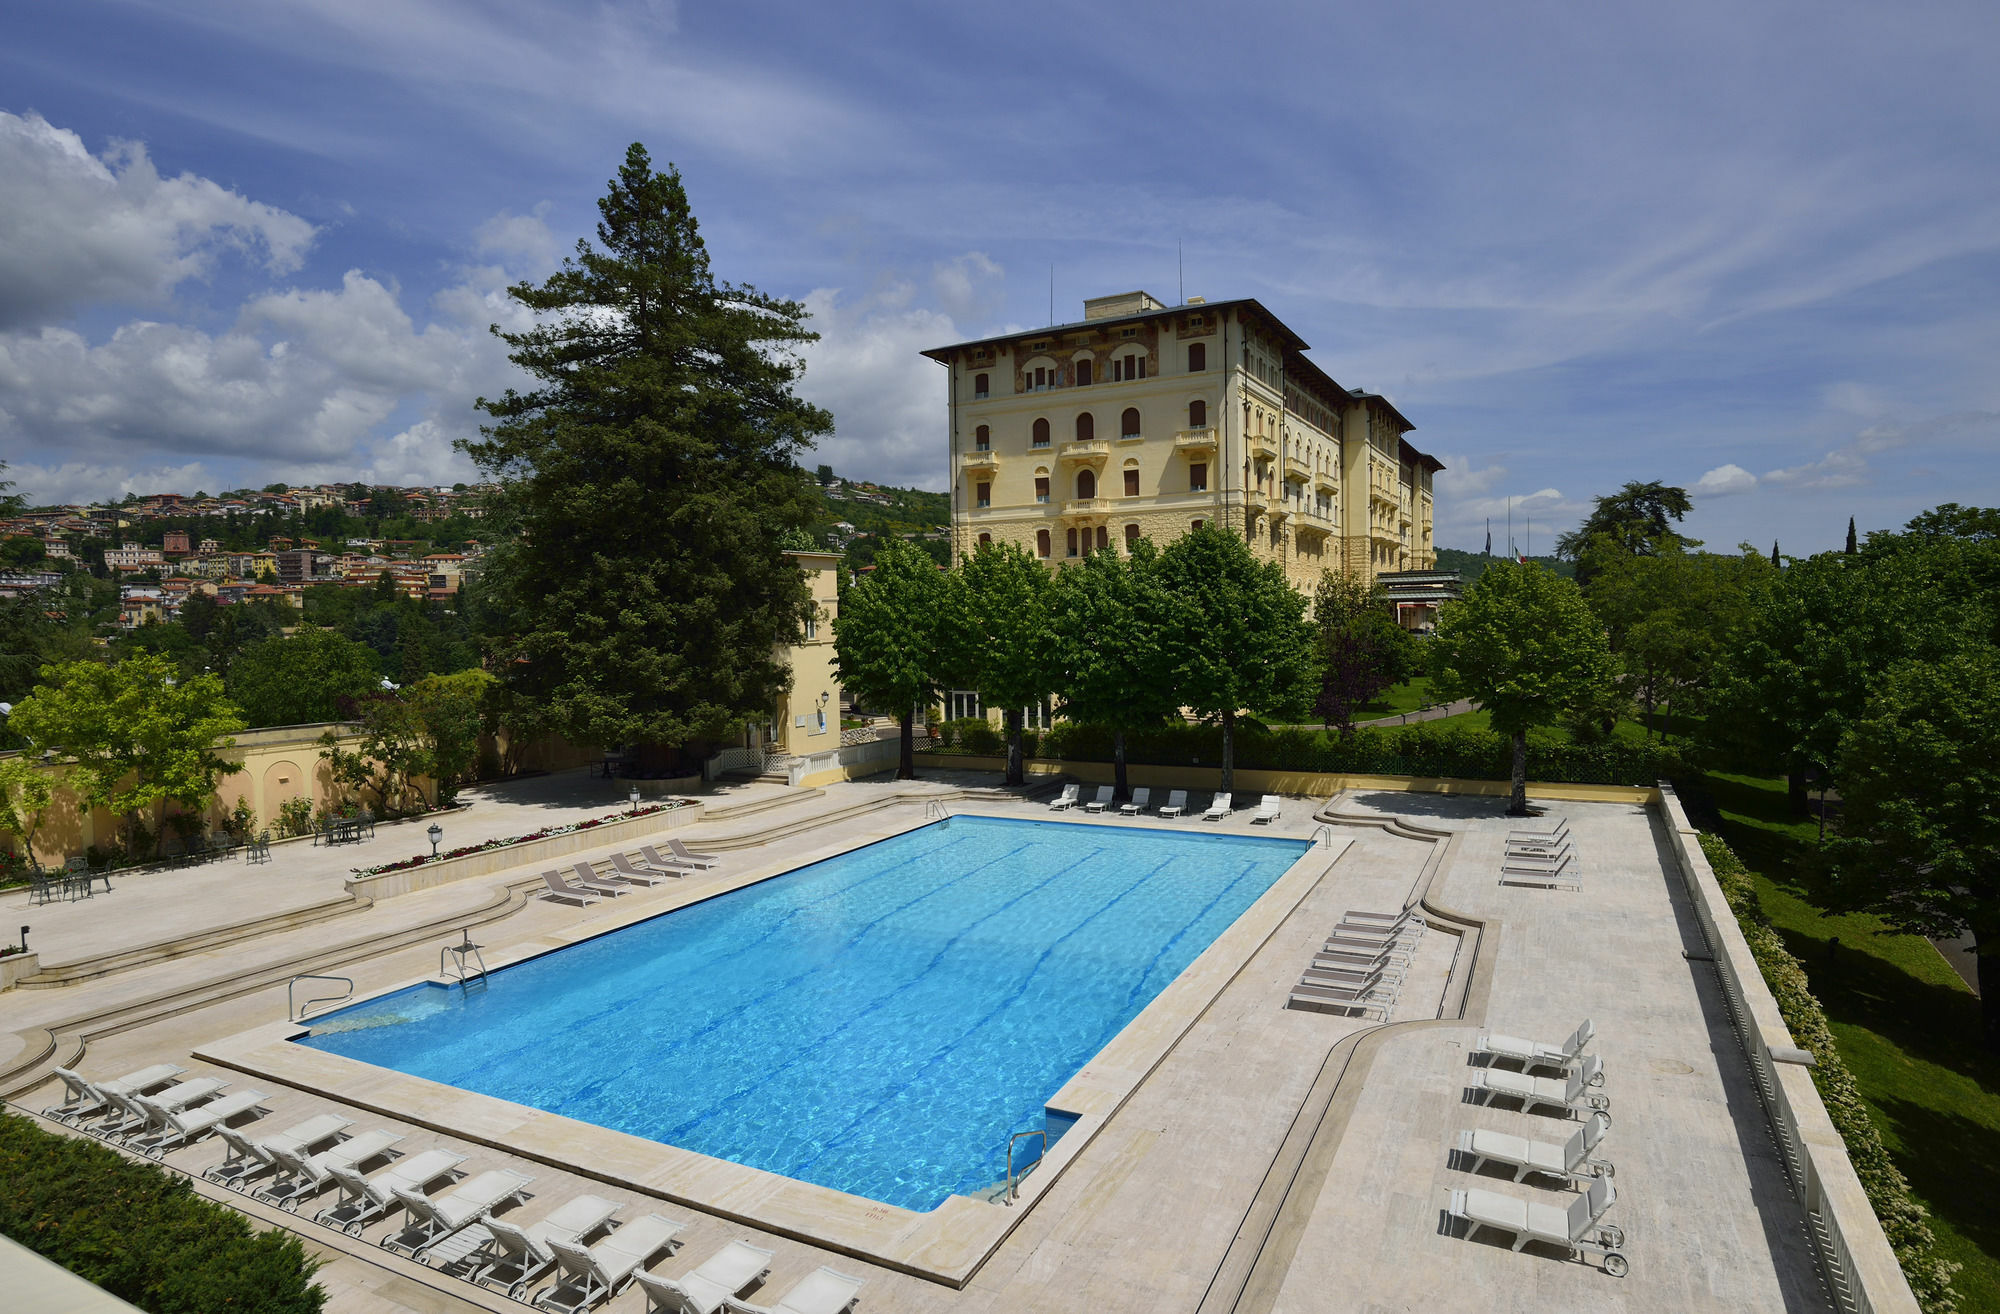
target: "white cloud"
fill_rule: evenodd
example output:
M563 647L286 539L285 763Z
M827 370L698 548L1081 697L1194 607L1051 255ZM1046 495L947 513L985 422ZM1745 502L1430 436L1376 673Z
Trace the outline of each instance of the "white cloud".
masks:
M1757 476L1735 464L1730 463L1710 470L1703 474L1692 490L1696 497L1721 497L1750 492L1758 486Z
M932 273L932 290L945 313L957 321L981 321L999 312L1004 305L1004 269L984 252L971 251L952 260L938 263Z
M875 294L842 303L840 289L816 289L803 299L821 340L803 350L807 368L797 391L809 400L833 412L836 432L821 442L817 458L844 475L907 486L941 489L948 487L945 370L919 353L924 348L950 344L960 336L950 315L912 305L910 287L892 283Z
M473 232L475 246L480 252L512 258L509 262L512 267L536 274L551 270L559 264L563 249L562 244L545 222L552 207L548 201L539 202L527 215L515 215L504 211L488 219Z
M125 142L94 158L76 133L54 127L37 115L17 116L0 110L0 327L38 324L78 306L104 302L157 303L184 281L206 275L219 251L232 249L280 275L297 269L316 232L307 221L187 173L162 179L141 145Z
M127 493L143 495L160 492L220 491L226 481L221 480L200 462L140 469L82 462L67 462L53 467L30 464L10 465L6 474L18 484L16 491L33 504L64 504L123 498Z

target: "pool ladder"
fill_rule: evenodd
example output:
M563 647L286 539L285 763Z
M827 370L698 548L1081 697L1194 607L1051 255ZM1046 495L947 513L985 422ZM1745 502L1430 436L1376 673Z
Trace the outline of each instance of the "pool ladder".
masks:
M288 984L288 1020L295 1025L305 1021L309 1012L315 1005L324 1004L332 1005L344 1002L354 994L354 983L349 977L318 974L300 974L294 976ZM296 986L303 981L319 981L340 982L347 988L339 995L311 996L301 1005L296 999Z
M1038 1164L1047 1153L1048 1135L1046 1128L1038 1128L1014 1133L1010 1136L1007 1148L1007 1169L1005 1202L1010 1205L1018 1196L1018 1178L1014 1170L1014 1151L1016 1143L1023 1138L1040 1137L1042 1144L1042 1154L1034 1161ZM1023 1176L1033 1165L1023 1169Z
M933 799L928 803L926 811L926 821L935 820L949 820L952 816L944 800L940 799Z
M1326 846L1331 847L1334 841L1333 827L1327 824L1320 824L1314 829L1310 843L1317 846L1323 842Z
M439 976L455 980L462 986L468 987L475 982L484 982L488 973L480 952L481 947L470 940L469 928L461 928L462 941L457 944L447 944L440 949ZM467 958L476 966L476 970L468 970ZM447 957L453 960L448 966Z

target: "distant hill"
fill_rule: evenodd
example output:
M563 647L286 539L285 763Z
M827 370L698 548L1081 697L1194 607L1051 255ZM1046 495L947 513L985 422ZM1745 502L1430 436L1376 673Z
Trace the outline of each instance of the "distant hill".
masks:
M1493 560L1503 560L1504 556L1489 557L1483 554L1439 547L1436 551L1436 567L1441 570L1456 570L1467 585L1473 582ZM1574 563L1553 557L1535 556L1528 559L1565 577L1574 577Z

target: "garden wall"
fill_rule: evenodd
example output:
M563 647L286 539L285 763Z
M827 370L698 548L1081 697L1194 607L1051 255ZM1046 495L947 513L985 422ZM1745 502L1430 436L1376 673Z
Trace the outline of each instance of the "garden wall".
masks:
M351 879L344 884L349 892L375 901L513 868L548 863L586 850L622 844L637 845L660 833L691 824L703 814L703 804L692 802L678 808L605 823L561 834L490 849L395 871Z

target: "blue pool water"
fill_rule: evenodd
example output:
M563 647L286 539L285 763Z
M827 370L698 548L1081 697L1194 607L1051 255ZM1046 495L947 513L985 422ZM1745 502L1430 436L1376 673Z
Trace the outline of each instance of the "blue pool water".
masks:
M1042 1125L1044 1102L1272 884L1308 846L1304 841L964 817L928 826L496 972L483 990L420 985L317 1019L308 1046L918 1211L1003 1178L1008 1134Z

